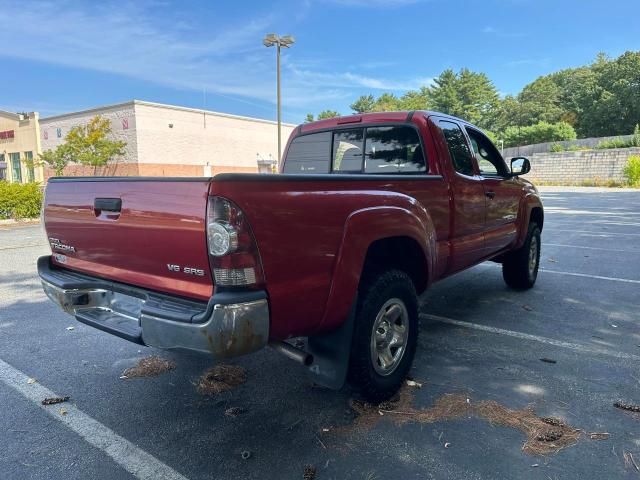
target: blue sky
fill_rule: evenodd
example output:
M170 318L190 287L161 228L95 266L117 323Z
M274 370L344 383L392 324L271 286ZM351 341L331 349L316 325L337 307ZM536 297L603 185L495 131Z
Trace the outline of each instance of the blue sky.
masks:
M634 20L639 10L638 0L413 0L356 0L188 1L140 0L136 1L0 0L0 109L12 111L39 111L44 116L129 100L134 98L265 118L275 118L275 51L261 45L264 33L294 34L297 43L283 55L283 120L300 123L306 113L329 109L349 114L349 104L361 94L401 93L428 83L444 69L466 67L487 73L502 94L514 93L541 74L590 62L600 50L614 57L627 50L640 50L640 23Z

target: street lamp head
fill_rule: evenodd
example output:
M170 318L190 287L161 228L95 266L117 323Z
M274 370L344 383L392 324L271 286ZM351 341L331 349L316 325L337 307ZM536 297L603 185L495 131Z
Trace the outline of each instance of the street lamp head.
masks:
M287 48L293 44L295 43L295 38L290 35L286 35L280 38L280 45L283 47Z
M263 41L263 43L266 47L270 47L275 45L279 42L279 38L276 34L272 33L266 35Z

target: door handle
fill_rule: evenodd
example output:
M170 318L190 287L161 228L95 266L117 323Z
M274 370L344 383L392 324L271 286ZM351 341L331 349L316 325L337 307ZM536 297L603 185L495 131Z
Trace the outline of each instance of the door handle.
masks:
M493 199L495 196L495 192L491 191L487 191L486 193L485 191L485 196L489 198L489 199Z
M119 198L95 198L94 203L94 209L98 212L104 211L109 212L120 213L122 204L122 200Z

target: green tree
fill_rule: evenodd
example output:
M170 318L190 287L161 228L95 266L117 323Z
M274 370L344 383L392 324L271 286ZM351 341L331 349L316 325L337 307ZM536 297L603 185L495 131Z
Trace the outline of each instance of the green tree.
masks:
M63 143L54 150L48 150L40 154L39 155L39 164L44 164L54 170L56 176L60 176L64 174L64 170L68 164L74 162L72 149L65 143Z
M383 93L376 101L373 110L375 112L381 112L401 110L400 109L399 99L393 94L389 93Z
M399 106L401 110L426 110L429 108L428 93L428 87L423 86L418 90L410 90L400 97L399 102Z
M544 122L555 123L560 121L563 113L563 110L560 104L561 90L557 83L555 83L551 77L540 77L533 82L525 86L518 95L517 99L520 104L520 117L526 120L526 124L535 124L542 121Z
M116 158L125 155L126 142L122 141L112 140L108 137L112 132L110 120L100 116L96 116L90 120L88 124L73 127L65 137L65 142L75 161L84 165L93 167L95 176L98 167L103 167Z
M495 131L502 132L509 126L524 126L525 120L521 106L521 104L516 97L507 94L499 103L496 109L493 121Z
M361 96L354 102L349 107L356 113L368 113L374 111L375 104L375 100L374 96L370 94L371 95L365 95Z
M314 116L313 114L309 113L308 113L305 118L304 123L310 123L315 121Z
M495 115L500 102L498 92L489 78L483 73L474 72L468 69L461 69L457 74L449 68L434 80L434 85L427 90L427 96L430 107L437 111L464 118L482 128L492 128L495 123Z
M320 120L338 117L341 115L336 111L330 110L324 110L318 114L317 119Z
M45 164L54 170L56 176L63 175L65 167L72 162L94 167L94 176L98 168L106 165L111 161L125 154L126 142L113 140L108 138L112 131L110 121L97 115L90 120L88 124L74 127L69 131L65 138L65 142L59 145L53 150L48 150L39 155L39 164Z

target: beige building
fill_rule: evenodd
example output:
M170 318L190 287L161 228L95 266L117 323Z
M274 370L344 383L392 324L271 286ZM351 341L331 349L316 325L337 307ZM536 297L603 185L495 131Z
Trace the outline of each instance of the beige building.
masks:
M98 174L115 175L167 176L208 176L223 172L247 172L270 171L277 157L277 123L272 121L188 108L134 100L124 103L40 119L40 136L42 151L53 149L64 141L66 134L75 126L88 123L90 119L98 115L111 121L113 138L127 142L126 155L102 170ZM65 175L92 175L94 169L77 165L70 165L65 170ZM284 144L295 126L283 123L282 134ZM54 173L47 168L44 176L49 177Z
M40 150L39 122L38 113L13 113L0 110L0 180L6 180L12 182L24 183L43 180L43 168L37 166L37 161Z

